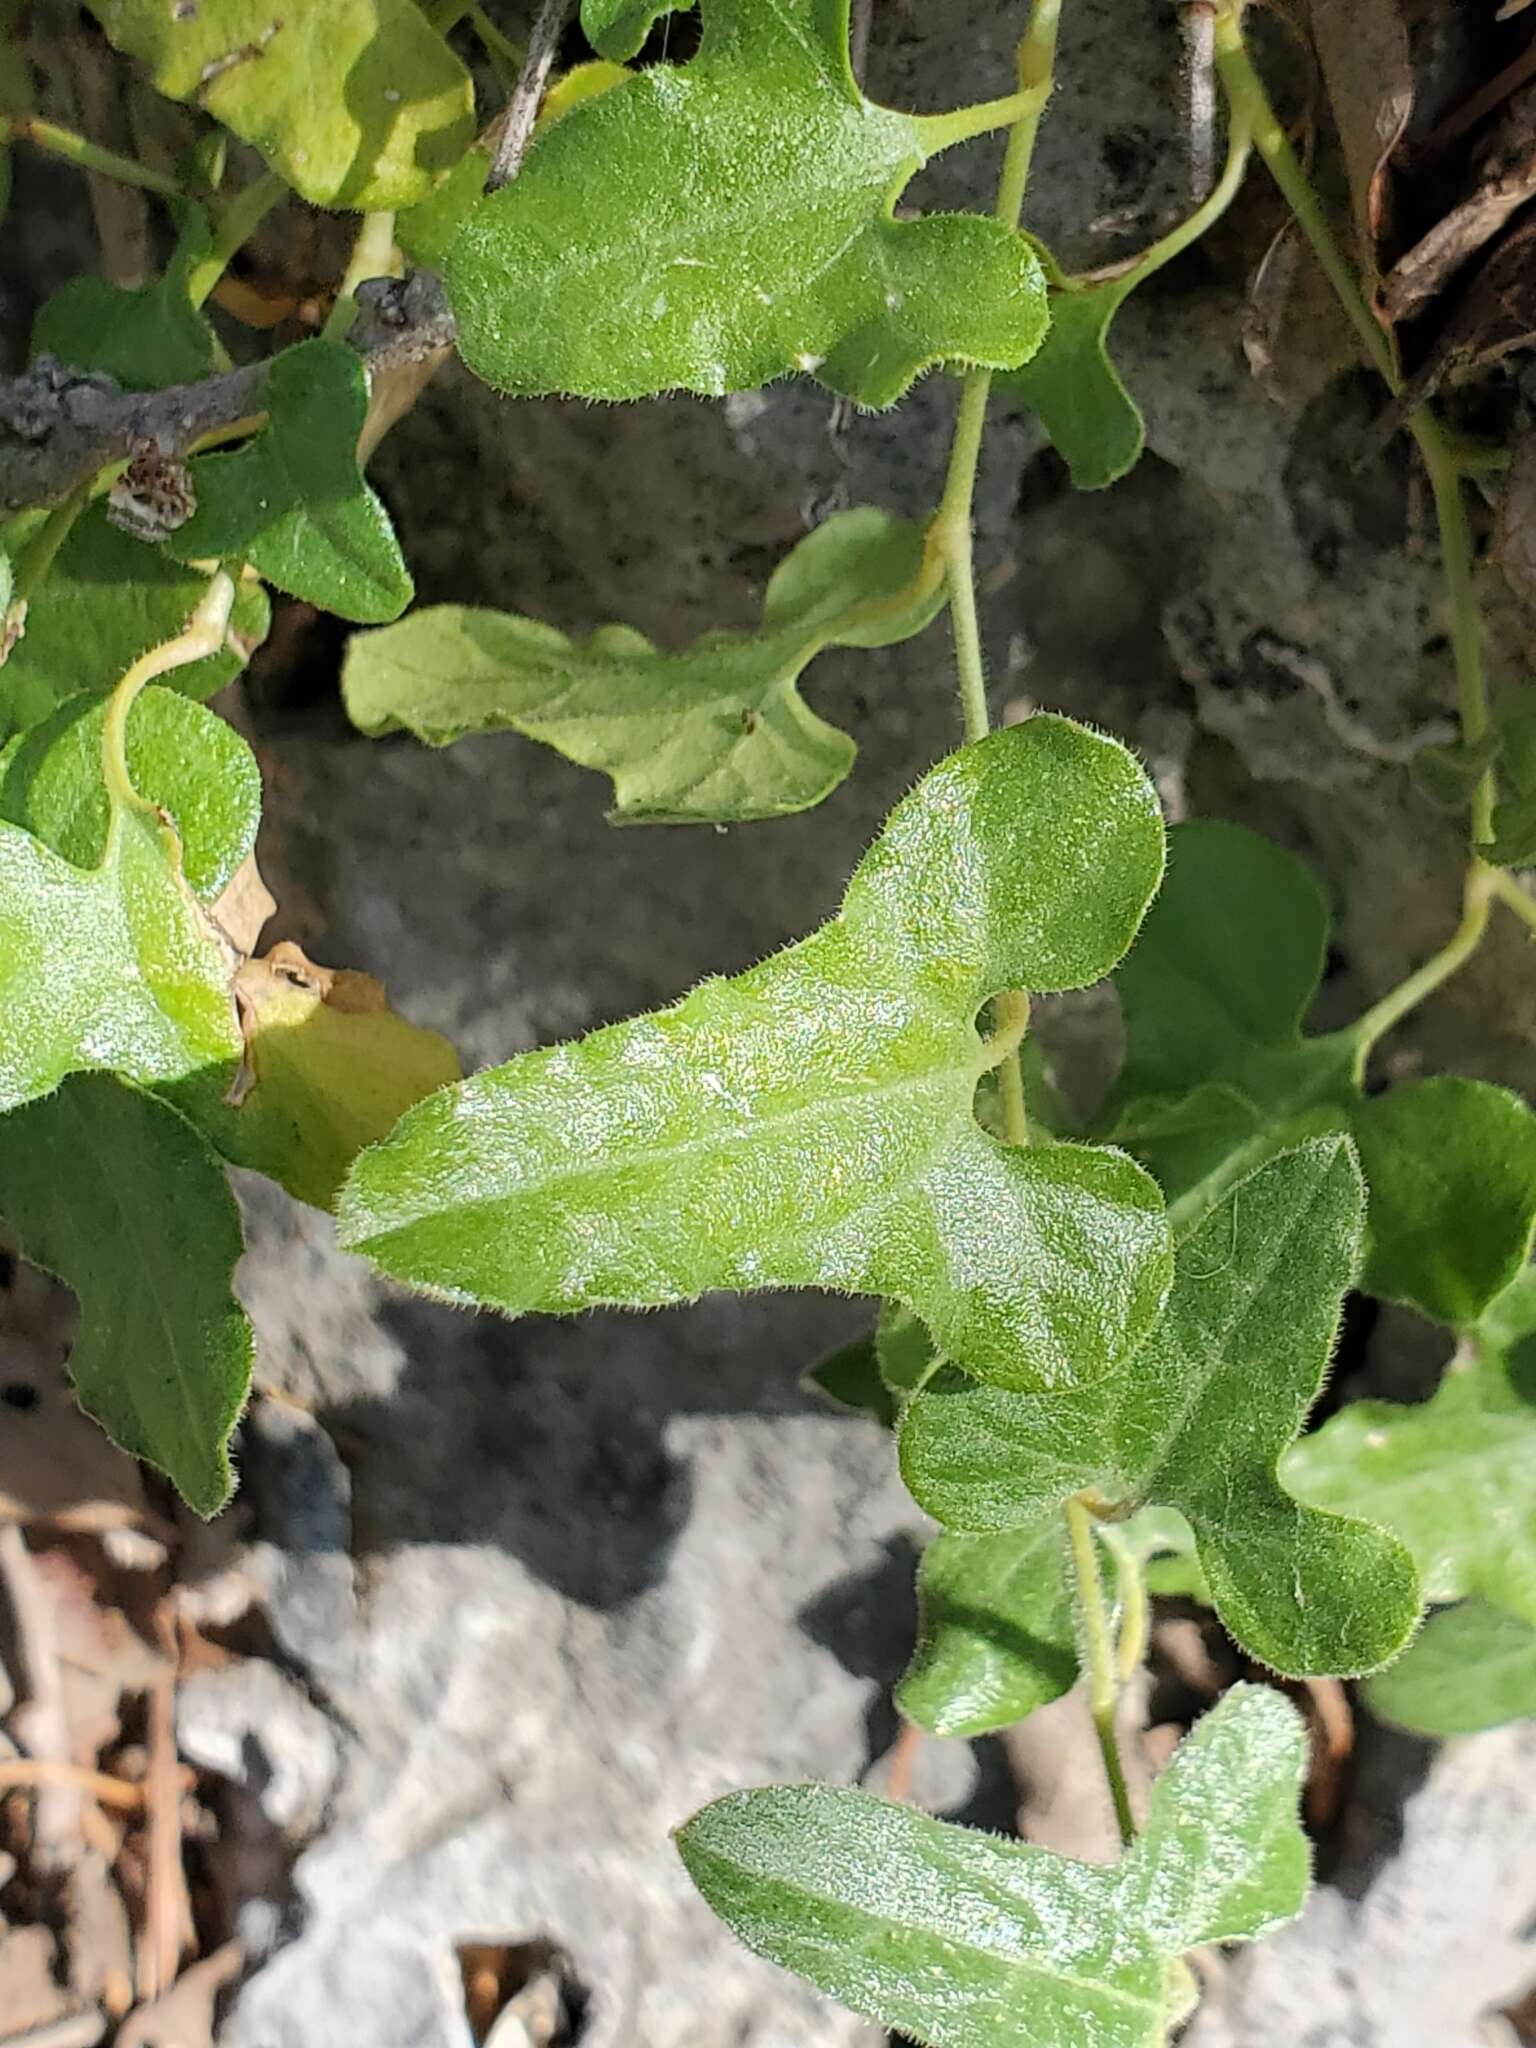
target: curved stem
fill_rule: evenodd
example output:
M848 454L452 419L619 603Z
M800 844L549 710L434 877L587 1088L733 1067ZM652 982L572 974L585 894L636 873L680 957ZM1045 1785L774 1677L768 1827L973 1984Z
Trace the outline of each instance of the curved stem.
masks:
M274 172L267 172L237 193L222 212L209 251L192 266L188 278L189 299L193 307L201 307L216 288L235 255L251 237L263 218L286 193L286 183Z
M102 736L102 771L112 808L107 859L126 810L147 807L133 785L126 758L126 723L134 702L146 684L167 673L219 652L225 643L235 591L230 575L221 568L213 575L208 588L181 633L151 649L132 664L114 688L108 702Z
M1096 1532L1114 1560L1119 1617L1116 1637L1115 1670L1119 1685L1127 1684L1139 1668L1147 1651L1151 1615L1142 1560L1115 1524L1101 1521Z
M1253 140L1369 358L1395 397L1402 387L1393 346L1373 314L1307 174L1275 114L1245 46L1240 21L1243 0L1218 0L1215 59L1234 116L1250 126ZM1462 490L1462 466L1435 413L1426 403L1409 412L1406 423L1417 444L1429 476L1440 533L1462 732L1468 743L1483 737L1488 721L1480 626L1473 588L1473 555ZM1471 838L1475 846L1490 839L1494 787L1491 773L1481 779L1472 806Z
M1113 1801L1122 1844L1129 1846L1136 1832L1127 1783L1115 1733L1115 1718L1119 1687L1115 1649L1104 1599L1091 1513L1081 1498L1072 1498L1064 1508L1079 1605L1083 1657L1089 1680L1090 1710Z
M1444 947L1361 1016L1351 1030L1356 1041L1355 1076L1360 1079L1375 1043L1452 976L1470 959L1480 944L1487 927L1499 872L1474 857L1467 870L1461 922Z
M0 142L26 142L85 171L93 172L164 197L180 197L182 189L176 179L98 145L57 124L32 115L20 114L0 120Z

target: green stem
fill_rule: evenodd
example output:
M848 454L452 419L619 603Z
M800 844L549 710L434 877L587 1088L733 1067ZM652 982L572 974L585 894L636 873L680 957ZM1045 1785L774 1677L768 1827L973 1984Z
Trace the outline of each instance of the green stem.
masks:
M117 833L125 809L156 809L140 797L132 782L126 758L126 725L133 703L144 687L157 677L217 653L225 643L234 596L234 584L228 573L220 568L181 633L145 652L123 675L108 700L102 736L102 770L113 812L109 833Z
M274 172L267 172L240 191L223 210L209 251L192 266L188 279L189 300L194 307L201 307L217 286L235 255L249 240L264 217L286 193L286 183Z
M1375 1044L1464 965L1478 949L1488 924L1493 897L1500 892L1496 878L1501 873L1474 857L1467 870L1461 922L1444 947L1360 1017L1351 1030L1356 1042L1355 1075L1360 1078Z
M1100 1522L1096 1534L1114 1558L1119 1613L1116 1640L1115 1669L1118 1683L1122 1686L1130 1682L1146 1655L1151 1617L1142 1560L1114 1523Z
M93 477L80 485L61 503L53 508L22 549L16 560L8 615L15 616L18 607L24 607L45 579L75 523L90 501L95 481Z
M991 383L991 372L975 369L964 379L944 487L928 536L929 554L940 562L948 591L960 702L966 743L979 742L990 730L984 659L976 600L973 543L974 498ZM996 218L1012 230L1019 224L1039 123L1051 91L1061 0L1036 0L1017 52L1018 93L1009 100L990 103L993 108L1009 105L1012 122L994 210ZM1029 1015L1027 994L998 998L996 1044L1003 1041L1014 1017L1020 1021L1019 1036L996 1061L1006 1140L1015 1145L1029 1141L1027 1108L1018 1050ZM964 111L980 115L985 107Z
M1395 396L1402 388L1393 348L1370 308L1306 172L1276 116L1246 48L1241 29L1242 0L1221 0L1216 25L1216 62L1234 118L1245 123L1289 209L1306 238L1374 367ZM1461 485L1462 466L1431 407L1420 405L1406 419L1428 471L1440 532L1463 736L1470 744L1487 732L1488 717L1480 628L1473 587L1473 554ZM1491 774L1481 780L1472 805L1471 837L1475 846L1488 840L1494 792Z
M1091 1713L1111 1793L1122 1844L1130 1846L1136 1831L1124 1769L1116 1740L1115 1719L1119 1687L1115 1648L1103 1594L1092 1516L1081 1498L1072 1498L1064 1507L1077 1591L1084 1661L1087 1669Z
M990 370L972 370L964 380L944 488L930 532L930 542L943 560L948 583L961 705L967 742L979 741L989 730L984 667L975 596L972 536L974 494L991 383ZM1040 120L1050 93L1061 0L1036 0L1017 57L1020 87L994 211L996 218L1011 229L1018 226Z
M1254 141L1248 109L1233 104L1229 110L1227 152L1221 176L1201 204L1183 220L1143 252L1127 268L1102 281L1133 289L1202 237L1228 209L1242 184Z
M35 116L20 114L0 120L0 142L26 142L85 171L96 173L165 197L181 196L181 188L176 179L91 142L72 131Z
M1496 898L1531 929L1536 932L1536 902L1525 888L1505 868L1488 869L1489 887Z
M394 275L395 259L394 237L395 217L393 210L365 214L358 232L347 268L340 285L336 300L322 330L322 340L344 341L356 314L356 293L359 286L371 278Z

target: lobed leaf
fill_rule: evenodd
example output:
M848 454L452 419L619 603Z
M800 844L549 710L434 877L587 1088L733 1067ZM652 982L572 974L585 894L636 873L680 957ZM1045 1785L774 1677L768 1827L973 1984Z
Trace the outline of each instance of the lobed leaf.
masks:
M1239 1685L1197 1725L1154 1786L1144 1831L1118 1865L1105 1869L963 1828L840 1787L802 1786L732 1794L711 1804L678 1831L678 1851L704 1898L751 1949L801 1974L857 2012L937 2048L1157 2048L1190 2003L1181 1955L1207 1941L1251 1939L1299 1912L1308 1884L1308 1851L1295 1814L1306 1743L1296 1712L1274 1691Z
M1282 1477L1302 1498L1338 1512L1363 1515L1393 1530L1412 1553L1429 1601L1446 1602L1476 1596L1536 1622L1536 1278L1529 1270L1473 1344L1470 1363L1449 1373L1432 1399L1420 1404L1354 1402L1288 1452Z
M127 721L126 756L133 785L147 802L166 812L181 844L182 871L192 893L203 903L214 903L254 847L261 806L261 776L251 749L227 722L170 688L150 686L135 699ZM100 768L107 699L87 693L73 698L0 751L0 819L21 827L78 869L95 868L106 852L111 806Z
M1160 1180L1180 1227L1200 1217L1235 1176L1274 1150L1329 1130L1348 1130L1360 1152L1371 1194L1367 1287L1457 1328L1473 1323L1528 1257L1536 1224L1536 1117L1518 1098L1484 1083L1434 1078L1367 1099L1360 1094L1361 1040L1354 1029L1306 1039L1299 1028L1319 981L1328 928L1322 898L1302 869L1281 850L1236 826L1201 821L1170 833L1169 876L1136 947L1117 974L1126 1028L1126 1059L1101 1123L1106 1135L1130 1149Z
M275 13L265 0L199 0L192 6L168 6L164 0L89 0L111 43L147 65L161 94L197 105L255 148L296 191L315 204L370 211L412 206L457 162L474 136L474 104L470 76L413 0L304 0Z
M1121 1370L1098 1383L1051 1397L1008 1392L950 1369L937 1373L907 1403L898 1432L903 1475L919 1502L949 1527L980 1532L1033 1526L1074 1494L1091 1491L1109 1508L1169 1507L1186 1517L1217 1613L1249 1654L1289 1676L1354 1674L1381 1665L1407 1640L1420 1606L1412 1563L1399 1541L1371 1523L1301 1504L1277 1464L1318 1394L1358 1255L1364 1193L1349 1143L1330 1137L1282 1153L1239 1182L1180 1245L1174 1285L1160 1324Z
M358 469L357 446L368 408L367 380L360 358L341 345L318 340L299 344L274 359L265 384L269 421L240 451L202 456L190 465L198 508L167 545L180 561L227 557L246 561L283 591L350 619L370 624L395 618L409 602L413 587L388 515Z
M104 504L96 503L76 521L27 611L25 631L0 669L0 742L48 717L58 706L86 690L106 697L126 669L144 652L179 633L205 591L207 574L172 561L163 549L148 547L107 522ZM238 582L229 641L221 652L173 672L166 685L193 698L208 698L239 673L248 654L265 639L271 618L267 596L255 581Z
M1401 1658L1367 1683L1366 1698L1374 1713L1413 1732L1442 1737L1481 1731L1536 1714L1536 1623L1475 1599L1434 1613Z
M0 1116L0 1217L21 1254L69 1284L79 1300L80 1324L68 1363L81 1404L121 1448L166 1472L193 1510L211 1516L227 1502L233 1486L227 1444L249 1390L253 1350L251 1326L232 1292L232 1272L243 1248L239 1215L220 1165L198 1134L168 1105L107 1075L74 1075L49 1097Z
M848 775L856 750L851 738L813 713L797 690L798 678L815 655L831 645L882 646L922 631L942 605L942 593L926 576L922 530L868 506L836 513L803 540L777 568L765 595L762 624L755 634L711 634L681 654L664 654L627 627L604 628L583 645L530 618L467 607L435 606L349 643L342 685L349 715L363 731L376 735L404 727L429 744L444 745L471 733L513 729L613 778L616 820L635 822L740 821L780 816L818 803Z
M1124 748L1067 721L1043 715L949 757L897 809L851 881L841 912L819 932L731 981L708 980L676 1006L516 1060L429 1098L356 1165L339 1206L341 1237L389 1274L452 1300L485 1302L511 1312L686 1301L707 1289L807 1286L880 1294L913 1308L950 1356L1002 1384L1064 1387L1099 1376L1139 1340L1160 1309L1168 1278L1167 1230L1151 1182L1122 1154L1068 1145L1025 1151L1000 1146L978 1128L972 1098L989 1057L974 1023L984 1000L1003 989L1080 987L1098 978L1128 945L1160 874L1162 831L1152 787Z
M516 180L478 203L455 240L444 274L462 353L475 373L504 391L628 399L678 387L717 397L800 369L867 406L891 405L921 371L943 362L1015 367L1037 348L1047 325L1043 272L1027 242L995 220L953 214L897 223L894 202L926 158L970 131L963 117L920 118L869 103L853 80L848 57L848 0L705 0L702 48L686 67L658 64L565 115L534 143ZM640 10L625 8L625 30L614 19L607 55L630 41Z
M1073 484L1084 491L1106 488L1126 475L1141 455L1145 439L1144 419L1107 351L1108 331L1117 311L1141 278L1132 273L1094 286L1069 286L1051 294L1050 325L1034 356L999 380L1004 388L1023 400L1038 416L1055 448L1068 465Z

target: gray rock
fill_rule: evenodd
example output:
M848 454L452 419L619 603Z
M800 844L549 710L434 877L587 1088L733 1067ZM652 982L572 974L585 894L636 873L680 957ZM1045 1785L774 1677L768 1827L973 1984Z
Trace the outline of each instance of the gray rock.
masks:
M1488 2048L1514 2039L1497 2012L1524 1992L1536 1974L1536 1852L1536 1725L1524 1723L1447 1744L1403 1812L1401 1841L1361 1898L1337 1886L1318 1887L1300 1920L1232 1961L1185 2039L1185 2048Z

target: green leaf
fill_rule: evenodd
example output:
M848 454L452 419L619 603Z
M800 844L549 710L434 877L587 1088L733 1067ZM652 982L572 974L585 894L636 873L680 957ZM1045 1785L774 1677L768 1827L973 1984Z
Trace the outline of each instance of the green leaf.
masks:
M1437 807L1455 816L1467 813L1479 781L1496 760L1500 748L1497 733L1489 732L1473 744L1463 740L1419 749L1412 757L1409 771L1414 782Z
M1536 1222L1536 1119L1521 1098L1495 1087L1455 1077L1436 1077L1360 1102L1354 1108L1353 1128L1372 1199L1365 1285L1371 1293L1414 1304L1436 1319L1457 1328L1469 1326L1514 1279L1529 1259Z
M1493 815L1493 842L1484 852L1494 864L1524 866L1536 861L1536 686L1524 685L1503 694L1495 708L1494 723L1498 741L1498 800Z
M269 423L239 452L202 456L191 465L198 509L168 544L179 559L232 558L246 560L279 589L350 619L372 624L397 617L411 599L412 584L387 514L359 471L356 450L368 406L367 380L359 357L343 346L318 340L297 345L274 360L265 385Z
M1085 490L1103 489L1122 478L1138 461L1146 438L1143 418L1106 349L1108 330L1121 304L1140 279L1135 273L1090 287L1073 286L1051 293L1049 329L1038 351L1021 367L1000 380L1038 415L1054 446L1067 463L1075 487Z
M60 704L86 690L105 696L137 657L179 632L206 590L207 574L173 562L163 549L149 547L109 524L101 503L91 506L73 526L27 614L25 632L0 670L0 741L48 717ZM236 642L220 653L174 672L167 685L190 697L207 698L239 673L246 653L264 640L271 619L268 599L257 583L239 581L230 630Z
M953 1369L939 1372L907 1403L899 1431L903 1474L919 1502L949 1527L978 1532L1033 1526L1077 1492L1092 1491L1110 1508L1176 1508L1191 1525L1216 1612L1248 1653L1287 1675L1354 1674L1382 1664L1404 1643L1420 1610L1414 1571L1400 1542L1372 1524L1300 1505L1275 1467L1318 1394L1337 1329L1341 1299L1355 1275L1364 1195L1350 1146L1331 1137L1284 1152L1239 1183L1180 1246L1174 1286L1161 1322L1121 1371L1098 1384L1048 1398L983 1386Z
M441 270L455 236L483 193L491 162L489 150L476 144L426 198L397 217L396 242L408 261L417 267Z
M1536 1289L1527 1277L1517 1291L1526 1331L1507 1344L1485 1336L1474 1341L1471 1363L1448 1374L1432 1399L1420 1404L1354 1402L1290 1451L1282 1467L1282 1480L1302 1498L1334 1511L1365 1516L1395 1531L1414 1556L1427 1600L1438 1603L1478 1596L1536 1623L1536 1335Z
M1041 265L1026 241L993 219L943 214L898 224L892 209L909 180L931 155L972 131L965 115L924 119L867 102L853 80L848 58L848 0L705 0L702 49L686 67L659 64L566 115L535 142L516 180L477 205L453 246L444 275L462 353L476 374L505 391L627 399L680 387L714 397L800 370L870 407L893 404L920 372L940 362L1015 367L1038 347L1048 321Z
M1162 1184L1179 1230L1198 1219L1236 1175L1280 1148L1331 1129L1354 1135L1371 1193L1368 1287L1458 1328L1472 1323L1523 1264L1536 1230L1536 1117L1517 1098L1483 1083L1438 1077L1367 1099L1360 1092L1361 1043L1354 1029L1305 1039L1299 1028L1319 981L1329 926L1320 894L1300 866L1278 848L1236 826L1203 822L1178 826L1169 836L1169 877L1137 945L1117 975L1126 1028L1126 1060L1101 1122L1103 1134L1131 1150Z
M122 1449L164 1470L197 1513L210 1516L227 1502L233 1483L226 1444L249 1390L253 1349L252 1330L232 1291L232 1272L243 1248L239 1216L222 1169L197 1133L169 1106L106 1075L76 1075L49 1098L0 1116L0 1215L22 1255L66 1281L79 1299L80 1323L69 1366L82 1405Z
M880 1375L873 1333L842 1345L821 1359L803 1375L802 1385L819 1393L836 1407L867 1415L885 1429L894 1427L899 1407Z
M469 733L515 730L613 778L616 820L631 822L742 821L780 816L815 805L848 775L856 750L852 739L813 713L797 690L798 677L814 655L831 645L882 646L922 631L943 603L940 588L925 588L923 534L918 527L866 506L837 513L804 539L778 567L765 595L762 625L755 634L710 634L681 654L665 654L628 627L603 628L583 646L534 619L458 606L429 607L382 631L352 638L342 682L349 716L374 736L405 726L428 744L445 745Z
M357 1153L385 1136L403 1113L424 1096L460 1078L460 1062L451 1044L437 1033L412 1025L389 1009L382 986L366 974L320 968L289 942L241 965L233 983L246 1041L240 1086L226 1093L198 1090L195 1118L228 1159L267 1174L300 1199L330 1209Z
M197 0L193 6L171 6L164 0L88 0L113 45L147 64L162 95L195 104L255 148L295 190L312 203L372 211L412 206L457 162L474 136L474 105L470 77L413 0L325 0L274 11L265 0Z
M1374 1713L1414 1732L1442 1737L1479 1731L1536 1715L1536 1624L1476 1600L1432 1614L1418 1636L1398 1661L1367 1683L1366 1699Z
M261 809L261 775L248 745L225 721L172 689L150 686L136 698L128 718L126 742L129 773L142 798L166 812L181 842L183 871L188 885L202 903L214 902L253 848ZM106 699L88 693L71 699L0 752L0 819L23 828L79 869L95 868L106 850L110 805L101 770L102 737L107 713Z
M189 297L189 270L210 248L213 240L204 215L188 203L173 207L181 224L177 247L164 274L136 290L119 287L88 273L69 280L41 307L32 331L31 354L51 353L63 362L111 375L127 390L150 391L200 379L228 366L228 358L206 318Z
M840 914L819 932L733 980L708 980L676 1006L522 1058L428 1099L357 1164L339 1207L341 1238L390 1274L449 1299L490 1303L510 1312L687 1301L706 1289L808 1286L889 1296L918 1312L949 1355L1003 1384L1065 1387L1106 1372L1156 1318L1169 1276L1166 1228L1151 1182L1121 1154L1075 1146L1006 1149L980 1131L971 1105L989 1054L975 1030L980 1005L999 990L1080 987L1100 977L1130 942L1161 869L1162 827L1150 783L1121 746L1062 719L1042 715L949 757L898 808L852 879Z
M50 1091L75 1068L109 1068L148 1085L233 1072L242 1047L229 985L230 955L183 878L179 841L154 806L126 789L110 797L110 823L99 865L83 870L14 823L0 821L0 1113Z
M1307 1746L1299 1717L1276 1692L1239 1685L1197 1725L1153 1787L1145 1830L1117 1866L1098 1867L936 1820L854 1790L808 1785L735 1793L713 1802L678 1831L677 1847L693 1881L716 1913L756 1952L798 1973L854 2010L935 2048L1158 2048L1190 2002L1182 1954L1207 1942L1255 1938L1299 1911L1309 1883L1308 1850L1295 1813Z
M664 14L686 9L692 0L582 0L580 14L582 30L590 44L602 56L614 62L625 63L638 54L655 22Z
M987 1535L941 1534L924 1551L918 1573L919 1635L911 1664L898 1689L895 1702L905 1717L941 1736L977 1736L1021 1719L1068 1691L1078 1676L1075 1606L1067 1568L1065 1522L1057 1513L1028 1528Z

